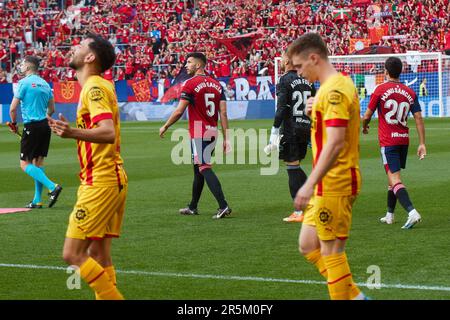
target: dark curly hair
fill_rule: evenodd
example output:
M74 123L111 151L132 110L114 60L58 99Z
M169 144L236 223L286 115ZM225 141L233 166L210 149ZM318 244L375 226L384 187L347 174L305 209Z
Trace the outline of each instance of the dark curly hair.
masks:
M88 33L85 39L90 39L94 40L88 44L89 48L93 51L95 55L97 60L97 64L100 69L101 74L102 73L111 68L114 64L116 59L116 55L114 49L114 48L110 42L99 35L92 33Z

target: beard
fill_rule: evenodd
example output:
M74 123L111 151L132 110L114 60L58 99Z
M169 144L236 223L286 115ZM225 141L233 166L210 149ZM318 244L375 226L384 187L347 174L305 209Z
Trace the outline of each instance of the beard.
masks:
M82 67L79 62L78 64L77 62L73 57L69 62L68 66L76 71L80 69Z
M186 72L187 74L192 76L193 75L195 74L195 70L186 68Z

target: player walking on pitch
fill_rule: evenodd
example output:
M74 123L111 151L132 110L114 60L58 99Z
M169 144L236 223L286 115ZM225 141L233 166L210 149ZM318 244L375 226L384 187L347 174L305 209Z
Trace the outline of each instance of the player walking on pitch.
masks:
M18 129L16 121L17 117L17 108L21 103L21 108L24 125L23 133L21 136L20 166L24 172L34 179L35 183L35 192L33 200L25 207L29 208L42 208L42 203L41 198L43 185L49 190L49 201L48 206L51 207L55 204L63 188L49 179L44 172L44 158L47 157L51 136L51 131L48 124L47 115L51 116L54 112L54 101L52 91L48 83L38 75L39 63L39 59L33 56L26 56L20 65L20 71L25 77L19 81L17 90L11 103L10 110L11 123L9 125L12 132L18 134Z
M315 96L315 88L309 81L298 76L296 71L287 55L283 54L281 65L285 72L277 85L277 108L271 133L269 145L265 150L279 149L279 158L285 161L287 168L289 188L292 199L294 199L297 192L306 180L307 176L300 165L301 161L305 158L310 137L311 122L305 111L306 103L309 97ZM303 222L303 212L295 210L290 216L282 219L287 222Z
M382 222L388 224L394 223L394 209L398 200L403 207L408 213L408 217L406 223L401 227L404 229L410 229L416 224L421 221L421 216L414 207L410 199L407 191L401 180L400 171L405 168L406 164L409 142L409 129L407 125L407 120L410 110L414 117L419 138L419 145L416 153L421 161L426 156L425 135L425 130L420 106L415 92L410 88L403 84L399 80L403 65L400 59L395 57L389 57L385 63L385 74L387 81L377 87L372 95L366 112L363 118L363 133L367 135L369 128L369 123L374 112L377 110L379 122L378 133L379 141L383 163L387 174L388 180L387 214L379 220Z
M288 55L299 74L312 83L319 81L321 85L311 106L312 97L308 102L307 111L311 107L313 167L311 174L297 193L294 204L297 210L304 210L304 218L299 237L300 251L308 261L315 265L321 274L326 278L331 299L366 299L354 282L345 252L345 246L350 229L353 204L360 190L361 182L359 166L359 145L360 107L357 91L351 79L337 72L328 59L328 49L319 35L315 33L307 33L292 43L288 49Z
M220 182L211 167L211 159L215 146L218 133L217 127L218 117L218 113L220 113L220 121L224 138L223 147L225 152L229 152L229 144L227 136L228 122L226 108L226 99L221 84L216 80L205 74L205 67L207 63L206 55L200 53L191 53L187 55L186 66L187 73L193 77L185 81L182 88L180 100L176 109L159 131L160 136L162 139L168 128L180 119L186 108L188 108L189 122L189 129L191 140L192 157L194 166L194 177L192 191L192 199L188 206L179 210L180 214L189 215L194 215L198 214L197 206L202 192L205 179L209 188L213 194L219 206L217 212L213 215L213 219L219 219L231 214L232 211L225 199Z
M97 299L119 300L124 298L116 287L116 276L111 256L112 237L119 237L124 214L127 191L127 177L123 167L123 161L120 155L120 120L117 99L113 84L103 78L99 75L112 67L115 61L114 49L110 42L97 35L89 34L79 45L73 48L69 66L75 70L82 89L77 112L77 128L70 127L68 122L60 113L59 120L48 119L53 132L62 137L76 139L81 170L80 175L81 184L78 190L77 202L70 216L63 252L63 258L68 264L78 266L80 275L95 292Z

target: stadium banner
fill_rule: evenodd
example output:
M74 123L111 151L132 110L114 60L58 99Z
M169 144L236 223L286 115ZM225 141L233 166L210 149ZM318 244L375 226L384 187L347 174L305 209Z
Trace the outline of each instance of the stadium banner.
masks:
M151 101L151 93L149 81L146 79L138 81L136 81L131 83L132 89L136 98L136 101L140 102Z
M145 79L145 80L136 81L130 80L116 81L116 87L119 85L126 85L126 97L118 97L118 102L144 102L146 98L148 102L157 101L159 96L160 87L158 81L153 81L151 82ZM163 87L164 88L169 88L169 81L167 78ZM138 86L135 82L139 82Z
M77 81L66 81L64 82L57 82L53 83L53 90L55 103L78 103L79 99L79 96L81 92L81 87Z
M10 104L13 98L13 84L11 83L6 83L4 84L0 84L0 104Z
M275 96L274 78L270 76L249 76L245 77L233 78L231 77L217 78L225 88L229 83L235 94L229 99L234 100L273 100ZM163 80L150 82L146 80L137 81L129 80L116 81L115 86L117 97L119 102L158 102L171 87L170 79L161 79ZM78 83L74 81L68 81L50 84L53 88L56 103L78 103L79 96L81 89ZM5 84L0 84L0 104L10 104L13 97L13 84L9 83ZM177 95L169 94L169 98L166 98L166 103L177 99ZM179 90L175 92L179 93Z
M275 88L272 76L252 76L243 78L217 78L226 91L229 119L261 119L274 117L274 110ZM146 93L150 92L150 101L138 102L134 90L140 90L139 84L129 80L115 82L120 109L121 120L166 120L176 106L177 100L175 99L165 103L158 102L158 97L162 97L165 92L158 92L166 90L170 87L169 81L162 81L162 86L157 82L148 83L149 89L143 89ZM411 72L402 74L400 80L418 93L420 85L425 77L426 80L428 95L419 97L424 117L434 117L439 116L439 81L438 72ZM376 86L384 81L383 73L369 74L362 74L352 73L351 77L357 88L360 95L361 109L361 115L365 112L371 96ZM12 98L13 84L0 84L1 123L9 121L9 109ZM78 98L75 98L75 90L73 96L67 101L75 101L71 103L64 103L56 102L56 114L61 113L70 121L75 121ZM445 90L443 96L443 101L446 111L450 105L450 90ZM62 92L62 82L56 85L56 92ZM18 115L18 122L22 122L20 109ZM316 88L320 87L316 83ZM445 113L446 117L450 115Z

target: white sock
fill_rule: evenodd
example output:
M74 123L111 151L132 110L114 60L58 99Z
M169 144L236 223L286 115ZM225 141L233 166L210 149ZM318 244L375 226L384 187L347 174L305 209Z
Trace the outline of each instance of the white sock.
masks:
M417 209L415 209L411 210L408 214L409 218L410 217L414 214L420 214L415 210Z
M298 210L294 211L294 212L296 215L300 215L303 214L303 211L296 211Z
M394 217L394 213L388 212L386 214L386 218L391 219Z

